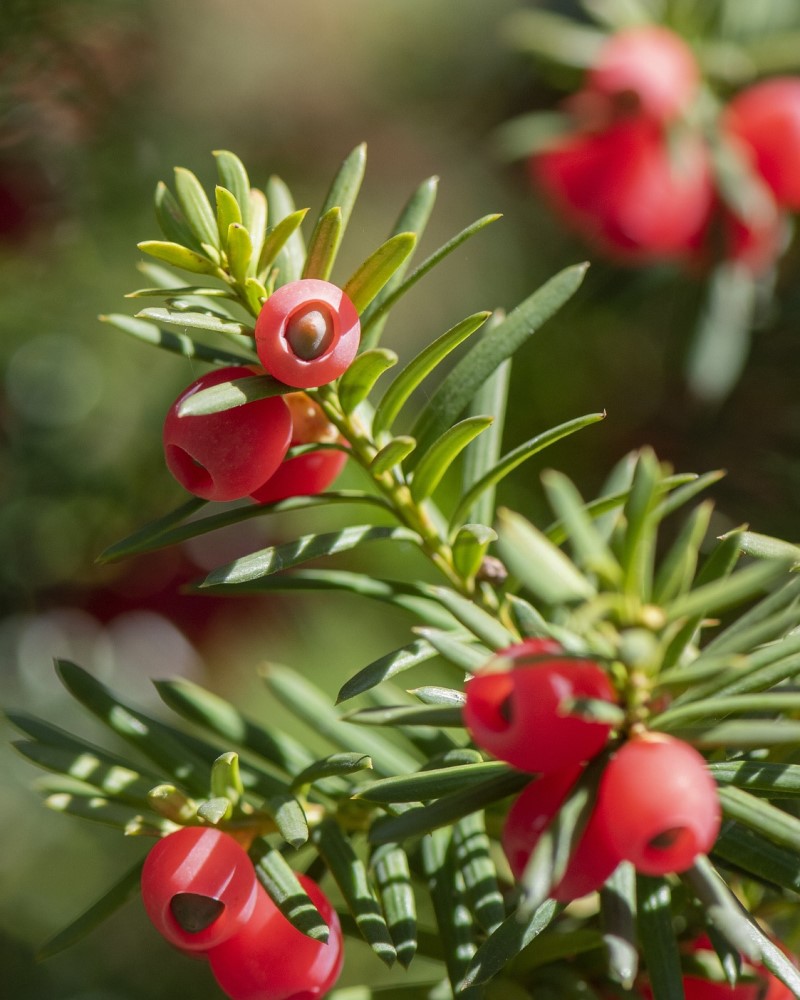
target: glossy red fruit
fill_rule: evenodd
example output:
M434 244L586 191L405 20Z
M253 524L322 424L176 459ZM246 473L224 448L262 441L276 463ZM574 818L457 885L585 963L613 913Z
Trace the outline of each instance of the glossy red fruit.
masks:
M253 499L261 503L273 503L285 498L300 495L315 495L327 489L340 473L348 457L342 450L322 449L285 459L266 483L252 494ZM292 418L292 433L290 447L317 442L330 443L342 440L336 427L330 423L321 408L305 392L288 393L282 397L289 407Z
M555 208L581 234L611 256L628 263L644 263L656 260L688 258L707 227L715 198L708 150L699 134L685 130L668 145L660 128L647 120L620 123L601 133L575 133L530 159L532 175Z
M543 832L553 819L582 771L581 765L574 765L535 779L520 794L512 805L505 822L502 834L502 845L513 874L518 879L522 876L531 853ZM592 814L563 877L551 892L552 897L561 902L568 902L600 888L622 860L605 835L604 831Z
M725 111L722 122L724 131L737 137L749 152L753 166L770 188L779 205L794 210L800 209L800 77L775 77L756 84L744 90L731 100Z
M360 321L354 305L341 288L329 282L316 279L301 279L282 286L272 293L263 305L255 326L256 348L263 367L280 382L299 388L309 388L326 384L341 375L355 358L360 340Z
M594 65L586 76L585 89L608 100L616 114L623 116L638 115L662 124L672 121L687 111L698 93L700 78L698 66L691 50L682 38L667 28L656 25L632 27L612 35L602 47Z
M500 651L487 667L467 682L465 689L464 723L478 747L522 770L546 773L590 759L605 745L611 726L564 713L561 707L566 700L578 697L615 701L615 693L604 671L594 661L567 659L558 645L550 640L534 639Z
M258 400L230 409L202 416L178 416L179 407L189 397L199 391L224 382L253 376L253 370L241 365L212 370L194 382L172 403L164 422L163 441L166 463L171 473L189 492L208 500L227 501L248 496L274 473L284 458L291 438L291 415L280 395Z
M229 835L211 827L184 827L158 841L145 859L141 880L142 899L149 918L159 932L172 944L185 951L205 952L241 931L254 914L259 886L252 863L244 849Z
M690 745L678 739L659 733L649 733L626 742L606 766L599 785L596 812L610 842L623 858L632 862L638 871L652 876L687 870L698 855L712 849L720 826L720 806L715 783L702 756Z
M328 943L315 941L294 928L280 912L264 890L259 885L258 902L251 918L236 935L210 951L208 956L212 970L219 984L231 1000L315 1000L324 996L332 987L339 975L343 961L342 934L338 918L332 905L319 887L309 878L300 874L299 879L330 928Z

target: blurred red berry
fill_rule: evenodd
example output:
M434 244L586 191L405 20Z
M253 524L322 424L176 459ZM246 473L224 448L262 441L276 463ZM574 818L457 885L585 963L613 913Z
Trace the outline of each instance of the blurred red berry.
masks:
M531 171L544 193L572 226L610 255L632 263L688 257L707 226L714 199L709 153L699 133L681 130L669 143L658 127L647 120L620 123L601 133L577 133L531 158Z
M266 483L252 494L252 498L260 503L273 503L288 497L300 495L315 495L327 489L340 473L348 457L343 451L331 449L321 449L285 459ZM304 392L286 393L283 398L290 410L292 419L292 433L290 447L318 442L330 443L342 440L337 429L327 418L319 405Z
M723 115L723 129L740 140L748 152L754 167L772 191L779 205L794 210L800 210L800 77L776 77L756 84L742 91L730 101Z
M582 771L581 765L573 765L533 780L521 793L513 803L506 819L502 834L502 845L513 874L518 879L522 876L533 849L563 803ZM620 862L621 857L607 839L603 827L598 824L592 814L563 877L550 893L557 901L568 902L600 888Z
M208 955L212 970L221 988L233 1000L318 1000L330 990L338 977L343 961L342 933L337 915L332 905L319 887L308 877L299 874L299 879L329 927L328 943L313 940L294 927L281 913L262 887L258 886L257 904L251 917L238 933L210 951Z
M241 365L213 370L194 382L172 403L165 419L163 437L166 463L171 473L189 492L209 500L228 501L245 497L264 484L277 469L288 450L292 430L290 410L280 396L265 398L223 411L201 416L177 416L181 404L196 392L224 382L253 376L253 370Z
M158 841L145 859L141 880L142 899L149 918L159 932L172 944L185 951L204 952L240 932L254 914L259 887L252 864L245 850L229 835L211 827L184 827Z
M684 40L665 26L648 25L629 28L612 35L602 47L586 78L585 89L592 94L601 96L609 102L612 113L618 117L641 116L661 124L669 123L686 112L695 98L699 88L700 74L694 55Z
M626 742L606 766L599 785L596 811L610 842L623 858L632 862L638 871L652 875L680 872L691 867L696 857L712 848L720 826L720 808L716 785L702 756L689 744L663 734L649 733Z
M263 305L255 326L256 347L263 367L280 382L300 388L316 387L334 380L347 369L357 353L360 339L360 321L354 305L341 288L329 282L316 279L301 279L282 286L272 293Z
M547 773L591 758L606 744L611 725L564 713L562 705L568 700L582 697L612 702L616 699L612 686L602 669L592 661L567 659L558 645L550 640L533 639L501 651L485 670L467 681L464 722L477 746L522 770ZM495 665L508 661L508 669L494 669Z

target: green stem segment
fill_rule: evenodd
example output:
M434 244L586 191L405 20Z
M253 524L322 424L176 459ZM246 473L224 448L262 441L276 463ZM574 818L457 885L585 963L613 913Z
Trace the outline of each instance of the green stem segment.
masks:
M454 564L452 548L439 531L423 504L416 503L398 464L379 473L369 467L380 448L356 413L345 414L340 406L337 392L332 382L311 391L328 418L350 443L352 455L371 477L376 487L387 500L399 522L419 535L422 540L422 549L456 591L494 614L498 613L496 595L476 586L474 580L469 580L459 573Z

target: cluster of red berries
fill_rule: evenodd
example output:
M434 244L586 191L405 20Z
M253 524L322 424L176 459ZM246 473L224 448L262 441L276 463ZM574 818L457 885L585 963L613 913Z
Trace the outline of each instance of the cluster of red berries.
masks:
M531 639L499 652L489 665L467 682L464 721L477 746L515 767L538 775L515 800L506 819L502 841L512 872L519 879L536 844L580 778L588 761L608 748L612 724L575 713L581 699L616 703L616 695L604 670L594 661L569 658L553 640ZM599 888L623 859L631 862L642 873L657 875L687 870L699 854L707 852L714 843L720 825L720 807L716 787L703 758L691 745L663 734L648 732L628 738L610 755L599 782L591 815L566 871L551 893L556 900L567 902Z
M338 286L318 279L302 279L279 287L266 301L256 321L255 334L257 351L262 367L233 366L212 370L189 385L172 404L165 419L163 436L166 464L175 478L189 491L207 500L228 501L251 497L262 503L273 502L293 495L321 493L337 476L347 458L344 452L331 449L314 450L286 459L288 448L301 444L339 442L339 434L316 403L303 391L256 400L234 408L201 416L179 416L179 409L189 396L220 383L268 374L284 384L301 390L324 385L341 375L355 358L360 338L360 322L354 305Z
M217 982L231 1000L318 1000L330 990L340 973L343 960L342 933L335 909L315 882L303 875L297 876L330 929L327 943L307 937L286 919L257 880L251 858L232 836L212 827L184 827L158 841L145 860L141 882L143 904L152 923L167 941L185 953L207 959Z
M530 158L530 171L552 203L572 226L610 255L633 262L671 259L702 266L719 258L737 261L756 275L771 266L780 252L785 210L800 210L800 78L780 77L749 86L725 106L711 125L700 122L704 95L700 71L693 54L682 38L663 26L651 25L627 29L611 37L603 46L580 91L565 104L575 124L574 130Z

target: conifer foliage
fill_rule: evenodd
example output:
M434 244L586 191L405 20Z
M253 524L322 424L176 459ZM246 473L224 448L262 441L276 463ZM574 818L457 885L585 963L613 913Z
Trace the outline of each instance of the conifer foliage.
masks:
M164 303L103 320L141 342L211 366L170 408L165 424L166 465L192 495L182 505L104 552L106 562L159 549L246 519L346 506L352 521L263 549L212 570L197 588L218 594L334 591L391 604L408 613L409 641L368 664L354 664L335 705L306 676L272 663L262 678L274 697L330 744L319 759L294 735L186 680L155 679L158 693L176 718L152 717L124 701L76 663L58 661L57 674L69 693L136 751L129 760L22 712L11 712L21 754L54 774L45 783L47 807L143 837L142 862L42 950L49 956L90 931L124 901L142 894L156 930L180 949L204 956L226 996L248 1000L487 997L615 997L748 996L747 986L800 994L800 976L776 936L793 923L800 878L799 696L792 685L800 667L798 548L744 529L709 539L712 502L696 499L720 477L670 471L647 447L619 461L599 496L586 500L566 475L549 470L541 480L553 514L547 524L495 505L496 485L531 457L603 419L602 412L577 416L505 451L491 426L503 423L511 358L580 287L586 266L567 267L506 315L482 312L460 319L404 364L379 342L391 308L444 258L497 219L485 215L418 262L411 262L436 198L434 178L415 189L385 241L344 279L335 264L365 170L366 151L358 146L339 169L307 239L288 187L276 176L260 191L232 152L215 152L219 181L213 199L186 168L155 192L162 238L141 243L147 286L131 298ZM419 953L435 971L428 984L334 987L342 962L341 932L364 939L380 962L408 967ZM390 555L385 578L337 567L336 556L381 540L400 566L410 548L428 559L431 575L414 583L393 574ZM344 462L360 469L361 488L335 489ZM337 456L322 478L303 458ZM445 478L461 477L455 501Z

